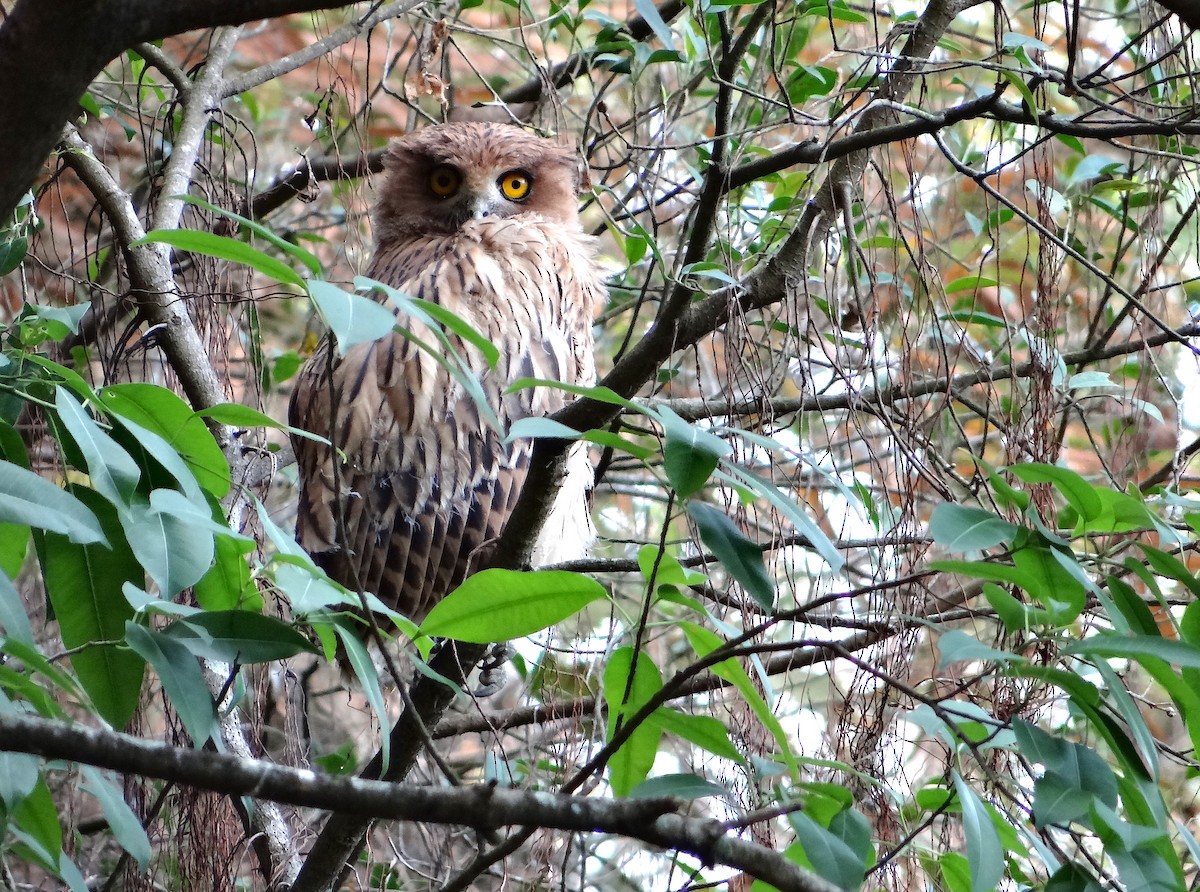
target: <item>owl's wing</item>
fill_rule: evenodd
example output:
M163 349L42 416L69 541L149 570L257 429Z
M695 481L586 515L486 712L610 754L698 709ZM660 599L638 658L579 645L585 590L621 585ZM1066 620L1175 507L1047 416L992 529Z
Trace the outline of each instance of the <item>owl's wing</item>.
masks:
M485 423L473 397L431 356L402 335L392 334L378 341L355 346L339 361L327 342L305 367L294 391L290 409L291 424L328 438L346 457L340 466L329 448L306 438L294 441L301 481L296 537L328 574L346 587L375 593L386 603L416 620L465 577L472 554L484 543L498 535L514 504L526 474L530 451L528 442L506 446L497 432ZM501 398L497 377L484 366L475 369L490 403L519 413L523 409Z

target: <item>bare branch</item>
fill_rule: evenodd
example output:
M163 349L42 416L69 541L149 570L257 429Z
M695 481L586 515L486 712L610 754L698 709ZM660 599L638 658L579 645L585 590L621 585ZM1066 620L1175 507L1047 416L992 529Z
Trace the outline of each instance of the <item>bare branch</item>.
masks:
M129 736L11 712L0 716L0 749L81 763L225 793L360 816L494 829L519 824L586 833L614 833L693 855L706 864L718 863L730 866L784 889L799 892L836 892L838 887L788 861L781 853L731 835L718 821L687 818L673 813L683 804L671 798L623 800L500 789L490 785L449 788L406 785L328 776L230 755L170 747Z
M419 6L422 0L396 0L377 9L367 16L343 26L319 40L294 53L254 69L226 82L223 91L222 98L227 98L249 90L325 56L333 50L355 39L384 21L404 14Z

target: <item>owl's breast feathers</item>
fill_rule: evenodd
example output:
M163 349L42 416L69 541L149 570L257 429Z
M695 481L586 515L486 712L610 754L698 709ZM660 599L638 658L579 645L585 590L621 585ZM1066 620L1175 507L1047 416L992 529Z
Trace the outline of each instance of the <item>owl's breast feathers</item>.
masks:
M329 439L346 457L339 466L331 449L306 438L293 439L301 479L296 537L331 577L351 589L371 592L416 620L465 577L472 552L498 535L519 496L532 446L527 439L506 445L468 391L443 364L403 334L355 346L341 359L327 340L301 371L290 405L290 424ZM439 304L474 327L499 349L497 368L491 369L480 351L451 335L451 340L505 430L516 419L555 412L568 398L561 390L543 387L502 395L509 384L523 376L590 384L595 374L590 326L604 293L589 237L580 232L539 225L526 219L472 221L454 236L412 237L380 245L366 274L409 295ZM567 528L588 521L581 492L574 493L582 518L551 518L553 537L562 538ZM398 311L397 322L427 345L438 344L422 323ZM585 452L577 448L571 474L590 473ZM542 549L543 556L563 557Z

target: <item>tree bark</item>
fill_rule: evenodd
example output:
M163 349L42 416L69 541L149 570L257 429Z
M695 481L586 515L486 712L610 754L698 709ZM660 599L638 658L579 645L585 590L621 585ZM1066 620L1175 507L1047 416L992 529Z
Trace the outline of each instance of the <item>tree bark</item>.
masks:
M0 111L0 215L0 224L7 220L24 192L31 187L44 161L60 138L63 126L78 114L78 101L105 65L130 46L195 29L240 24L258 19L346 5L326 0L71 0L19 0L0 26Z

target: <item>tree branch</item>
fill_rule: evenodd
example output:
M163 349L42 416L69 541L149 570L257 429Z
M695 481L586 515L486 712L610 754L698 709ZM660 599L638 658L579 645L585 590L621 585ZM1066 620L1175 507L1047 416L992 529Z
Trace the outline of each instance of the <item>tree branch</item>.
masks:
M149 325L158 327L158 342L179 379L181 387L195 409L214 405L224 400L224 389L208 359L208 353L188 313L173 276L167 254L152 245L128 247L145 236L145 232L129 194L124 191L74 128L70 127L62 138L62 159L77 175L104 210L113 228L115 237L125 256L132 292Z
M318 59L335 49L357 38L386 20L405 14L420 5L424 0L394 0L386 5L375 9L368 15L347 24L296 52L258 67L226 82L223 91L222 98L228 98L259 86Z
M766 409L779 416L795 413L821 412L865 406L883 407L933 394L951 394L983 384L1030 377L1039 371L1033 362L1022 362L1006 366L984 368L967 374L932 378L880 388L867 387L860 391L770 400L755 399L730 401L725 399L691 398L648 400L648 405L668 408L686 420L693 421L709 418L744 416L761 414ZM1108 344L1099 348L1088 348L1063 354L1062 359L1065 365L1085 364L1134 353L1200 336L1200 323L1187 323L1179 328L1142 339Z
M187 31L345 5L327 0L18 0L0 26L0 96L0 158L0 222L6 221L22 195L33 182L43 162L61 136L64 124L77 116L79 98L107 63L129 47Z
M741 870L778 888L803 892L836 892L836 886L788 861L782 854L731 835L718 821L687 818L674 813L682 804L674 799L621 800L502 789L490 785L453 788L403 785L323 775L229 755L166 746L122 734L11 712L0 715L0 749L71 761L224 793L355 815L369 819L381 818L492 829L524 823L564 831L613 833L694 855L706 864L718 863Z

